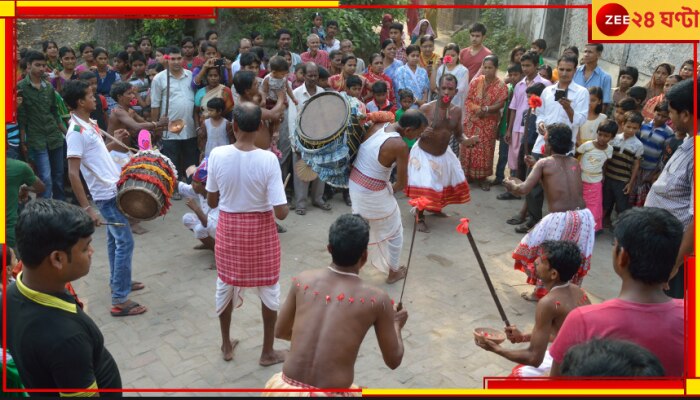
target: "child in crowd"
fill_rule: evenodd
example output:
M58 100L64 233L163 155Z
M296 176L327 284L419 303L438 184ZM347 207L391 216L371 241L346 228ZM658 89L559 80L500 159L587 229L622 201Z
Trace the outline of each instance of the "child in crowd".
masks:
M396 105L391 102L387 99L388 95L388 88L387 84L383 81L376 81L372 86L373 100L367 103L366 107L368 112L385 111L396 112L397 110Z
M496 169L496 177L492 184L497 185L501 184L505 176L505 168L507 164L509 145L505 140L508 122L508 108L513 95L514 87L522 78L523 74L522 69L519 63L512 63L508 66L506 76L504 80L508 89L508 96L505 102L498 128L499 138L499 147L497 164ZM496 196L500 199L509 199L512 195L508 192Z
M612 97L612 103L609 110L607 110L608 115L614 113L614 105L628 95L627 91L637 83L639 74L637 68L631 66L627 66L620 69L616 88L613 88Z
M637 110L641 111L642 106L646 99L648 90L644 87L638 86L634 86L627 91L628 97L633 98L637 105Z
M148 116L150 119L150 100L149 96L150 90L150 80L146 72L147 61L144 55L139 51L134 51L130 56L130 62L132 74L129 82L134 88L137 95L135 101L136 105L132 105L132 109L138 113L141 117Z
M317 34L321 42L323 42L325 38L325 30L323 22L323 17L321 13L315 12L317 13L312 14L312 27L310 33Z
M589 93L589 107L587 120L580 126L577 137L576 146L578 147L584 143L595 139L597 135L598 127L601 122L607 119L607 115L602 113L603 107L603 90L599 87L593 86L588 89Z
M360 100L361 90L362 90L363 82L359 76L355 75L350 75L352 76L347 77L345 83L346 90L340 93L346 98L350 105L352 115L366 115L367 111L365 104Z
M400 119L404 112L411 108L415 102L415 98L413 92L409 89L402 89L398 91L398 96L400 108L395 112L397 122ZM415 139L411 142L415 143ZM405 142L407 140L404 138Z
M539 72L540 76L550 81L552 81L552 69L549 65L543 64L544 65L540 65L538 69L538 74Z
M107 114L108 106L106 98L102 95L97 93L97 73L90 71L86 71L79 74L79 79L87 82L90 86L92 88L97 106L94 111L91 112L90 117L98 123L99 128L105 131L108 129L107 122L108 115Z
M289 71L289 66L284 57L278 56L273 56L269 63L271 71L263 80L262 84L261 95L263 96L262 101L267 109L270 110L277 104L277 92L285 87L287 96L298 106L298 102L294 97L290 83L287 78ZM269 127L270 134L274 137L279 135L280 120L270 120Z
M642 125L637 137L642 143L644 147L644 151L640 166L639 176L629 198L631 206L639 207L643 207L647 195L652 185L658 177L661 171L659 168L661 157L664 149L664 145L666 141L674 136L673 131L668 127L669 115L668 104L664 99L654 107L654 117L652 121Z
M533 51L539 54L539 61L538 65L544 65L544 63L543 54L547 47L547 44L545 40L540 38L535 40L531 43L531 51ZM551 77L548 79L551 80Z
M197 249L209 249L213 251L215 243L216 229L218 222L219 208L209 208L206 198L207 193L205 187L207 179L207 160L206 157L192 173L193 165L188 170L188 177L191 177L192 185L181 182L178 183L178 190L181 195L186 198L186 204L193 212L185 214L182 219L184 225L190 230L194 232L195 237L202 243L194 247Z
M637 111L629 111L624 114L622 132L616 135L611 144L613 148L613 156L605 165L604 179L603 207L606 217L611 213L613 205L615 206L618 216L629 208L629 197L637 181L641 158L644 152L644 146L637 136L643 122L643 116Z
M637 104L635 99L630 97L626 97L617 103L615 107L615 112L614 117L615 121L618 125L618 134L622 132L624 124L625 114L630 111L638 111Z
M216 147L230 144L235 142L235 138L233 131L232 123L224 118L225 102L222 98L212 98L206 104L208 115L201 127L198 134L198 146L203 157L208 157L212 149Z
M580 161L581 165L581 174L583 186L583 197L587 207L593 215L595 220L595 231L600 233L603 229L603 167L613 154L613 148L608 144L616 134L618 130L617 123L609 119L605 119L597 126L597 140L589 140L577 147L577 153L581 155Z
M290 75L289 79L291 83L292 87L292 89L295 89L299 87L304 84L304 80L303 63L299 63L294 66L294 75Z
M330 89L330 85L328 81L331 75L330 74L328 70L318 65L319 75L318 81L317 85L325 90L329 90Z

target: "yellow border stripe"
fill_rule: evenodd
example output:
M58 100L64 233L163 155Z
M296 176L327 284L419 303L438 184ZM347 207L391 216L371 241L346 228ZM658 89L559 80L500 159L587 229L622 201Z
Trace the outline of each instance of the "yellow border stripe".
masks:
M339 6L339 1L295 1L263 0L251 1L247 0L235 1L211 1L207 0L201 1L184 1L180 0L170 1L136 1L128 0L96 2L91 0L81 1L76 0L59 2L53 1L33 1L25 0L23 1L17 1L17 7L59 7L63 8L78 7L89 7L93 8L108 7L162 7L173 8L210 7L222 8L231 7L292 7L296 8L303 7L318 7L322 8Z
M0 187L0 210L4 210L6 206L6 187L5 183L6 159L6 140L2 140L0 147L3 156L0 159L0 176L2 176ZM5 117L5 108L12 105L5 105L5 79L0 79L0 124L3 128L4 137L7 138L7 133ZM0 50L0 65L6 65L5 60L6 41L5 40L5 29L6 19L0 19L0 43L2 43L2 47ZM5 243L6 239L5 228L6 224L5 217L5 212L3 211L0 215L0 243ZM4 73L8 73L7 69Z
M528 390L524 389L422 389L363 389L362 394L365 395L458 395L531 395L537 394L554 395L572 395L585 394L596 395L609 394L614 395L627 394L650 395L684 395L684 389L646 389L642 390L626 389L553 389L532 389ZM695 386L700 388L700 385Z

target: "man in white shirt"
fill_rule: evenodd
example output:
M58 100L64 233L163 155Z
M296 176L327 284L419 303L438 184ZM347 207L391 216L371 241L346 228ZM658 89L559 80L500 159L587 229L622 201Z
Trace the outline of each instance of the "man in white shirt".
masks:
M116 184L120 178L120 170L109 154L109 150L124 150L115 141L106 146L95 122L90 120L89 115L97 106L92 88L85 81L75 80L65 84L63 95L65 103L73 110L66 138L69 175L72 189L77 200L93 220L96 226L100 226L104 221L123 224L121 226L107 225L107 237L110 268L110 285L112 292L112 303L111 316L127 316L145 313L147 308L127 298L131 291L144 289L143 283L131 281L134 242L128 220L119 210L116 203L117 191ZM91 206L80 178L81 171L99 213ZM124 129L119 129L114 132L116 138L124 143L129 137L129 132Z
M164 114L167 107L169 121L184 119L184 128L179 134L168 131L164 133L162 143L162 153L172 160L178 171L178 175L182 180L186 176L185 172L186 166L198 164L199 158L196 133L194 127L193 113L194 103L194 93L191 86L192 78L192 72L183 68L181 50L177 47L169 47L169 54L170 75L169 108L166 106L168 69L162 71L156 75L151 85L151 119L157 122ZM175 193L172 198L179 201L182 197L179 193Z
M241 69L240 60L241 55L249 52L252 47L252 42L246 38L242 38L239 43L239 53L236 59L232 64L232 76Z
M323 88L317 86L319 74L318 73L318 66L312 62L303 64L302 70L304 74L304 84L294 90L293 93L295 97L299 102L298 107L290 102L289 115L289 136L293 151L292 161L294 166L301 160L301 155L299 151L296 147L296 122L298 113L304 105L313 95L324 92ZM294 184L295 206L295 212L299 215L305 215L308 198L309 185L311 185L312 205L325 210L331 210L331 205L323 200L324 186L326 185L318 177L311 182L303 182L296 173L295 168Z
M289 211L277 157L273 153L255 146L256 131L260 129L262 113L260 107L252 103L245 102L234 107L234 129L237 140L235 144L213 148L208 160L208 174L206 186L208 205L213 208L219 207L219 217L215 242L215 253L217 272L216 309L219 316L222 338L221 350L225 361L231 361L238 340L230 340L230 329L232 310L242 304L242 292L247 288L256 288L262 303L263 343L259 365L267 366L283 362L286 352L273 350L274 331L280 300L279 278L281 259L280 243L274 218L285 219Z
M546 131L544 126L561 122L571 128L572 134L572 143L576 143L576 139L579 127L587 120L589 104L589 94L587 89L573 82L573 78L577 64L577 58L565 55L560 58L557 63L557 68L559 75L558 83L545 88L541 95L542 105L537 111L537 125L539 135L532 149L532 155L535 161L546 156L544 135ZM528 220L522 225L516 228L516 232L525 233L542 219L542 210L544 199L544 191L539 183L527 196ZM576 148L572 148L568 154L573 155Z

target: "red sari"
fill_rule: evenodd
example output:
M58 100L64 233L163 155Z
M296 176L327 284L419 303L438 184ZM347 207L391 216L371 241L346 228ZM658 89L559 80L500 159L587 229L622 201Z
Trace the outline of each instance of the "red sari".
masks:
M337 74L329 77L328 82L330 88L334 91L338 92L342 92L346 90L346 77L342 74ZM366 79L362 76L358 75L363 83L361 94L365 90L367 83Z
M466 176L473 179L482 179L493 175L493 163L498 124L501 118L500 113L490 113L481 119L475 115L483 105L491 107L498 103L502 103L507 99L508 93L507 87L503 81L496 77L491 84L486 84L485 76L481 75L471 81L465 103L466 110L463 125L463 131L468 138L478 134L480 141L473 147L460 146L460 160Z
M384 81L387 85L387 99L392 103L396 104L394 92L391 78L384 73L380 74L376 74L368 70L367 74L362 75L365 79L365 86L362 92L361 96L364 98L371 92L372 86L375 82Z

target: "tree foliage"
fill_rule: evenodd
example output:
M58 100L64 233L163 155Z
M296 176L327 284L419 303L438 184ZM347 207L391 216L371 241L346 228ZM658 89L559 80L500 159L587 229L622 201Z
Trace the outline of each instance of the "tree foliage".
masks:
M180 39L185 35L185 29L186 27L185 20L181 19L143 19L140 27L132 34L132 40L135 41L144 36L149 37L154 47L161 47L179 43Z

